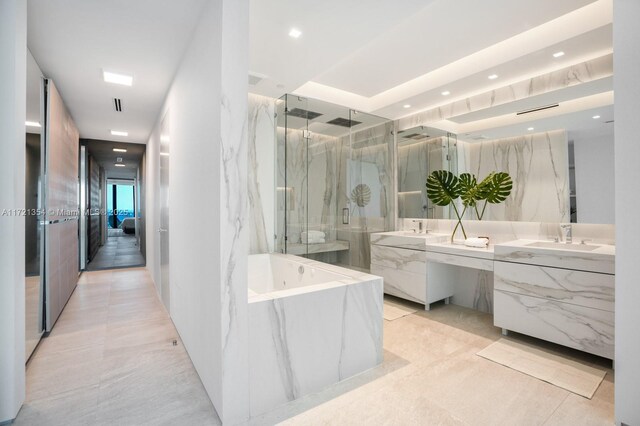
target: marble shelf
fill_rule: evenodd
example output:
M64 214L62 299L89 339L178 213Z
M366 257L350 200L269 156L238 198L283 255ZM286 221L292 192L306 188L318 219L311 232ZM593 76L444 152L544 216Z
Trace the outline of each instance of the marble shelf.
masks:
M287 243L287 253L294 255L302 255L307 254L331 252L349 250L350 246L349 241L341 240L336 240L323 243L314 244L294 243Z

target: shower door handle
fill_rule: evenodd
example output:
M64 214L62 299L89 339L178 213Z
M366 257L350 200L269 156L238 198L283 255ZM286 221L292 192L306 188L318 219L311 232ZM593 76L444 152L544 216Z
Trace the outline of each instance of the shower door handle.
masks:
M343 208L342 211L342 222L344 225L348 225L350 222L350 213L349 208Z

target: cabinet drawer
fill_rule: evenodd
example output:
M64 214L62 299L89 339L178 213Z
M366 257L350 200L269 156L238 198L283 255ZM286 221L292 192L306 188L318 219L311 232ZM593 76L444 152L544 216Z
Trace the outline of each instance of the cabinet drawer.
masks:
M545 267L504 262L495 262L494 269L494 289L520 294L544 298L577 305L614 312L614 275Z
M608 358L613 360L614 352L614 313L596 309L545 299L507 292L494 290L494 325L503 328L521 333Z
M405 299L425 304L427 296L427 288L426 275L418 274L378 265L372 264L370 270L371 274L383 277L384 285L384 292L391 295Z
M371 245L371 264L399 270L409 272L426 275L426 252L385 246Z

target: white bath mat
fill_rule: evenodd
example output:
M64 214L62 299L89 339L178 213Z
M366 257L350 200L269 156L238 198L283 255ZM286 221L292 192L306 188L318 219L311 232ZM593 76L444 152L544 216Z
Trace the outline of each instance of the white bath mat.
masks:
M504 339L500 339L477 353L477 355L554 385L587 398L591 399L605 376L606 372L563 357L551 354L531 346Z
M416 310L398 303L389 301L385 298L383 306L383 316L385 320L392 321L398 319L416 312Z

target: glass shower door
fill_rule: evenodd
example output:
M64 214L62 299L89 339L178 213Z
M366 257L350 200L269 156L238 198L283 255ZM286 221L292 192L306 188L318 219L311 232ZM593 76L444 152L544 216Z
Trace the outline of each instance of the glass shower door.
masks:
M346 227L350 247L347 253L341 256L341 262L350 268L368 271L370 266L370 233L390 231L394 228L395 204L393 188L394 174L394 147L393 122L380 117L351 110L350 112L351 122L348 149L343 150L343 158L346 158L346 179L343 196L345 208L349 209L349 223Z

